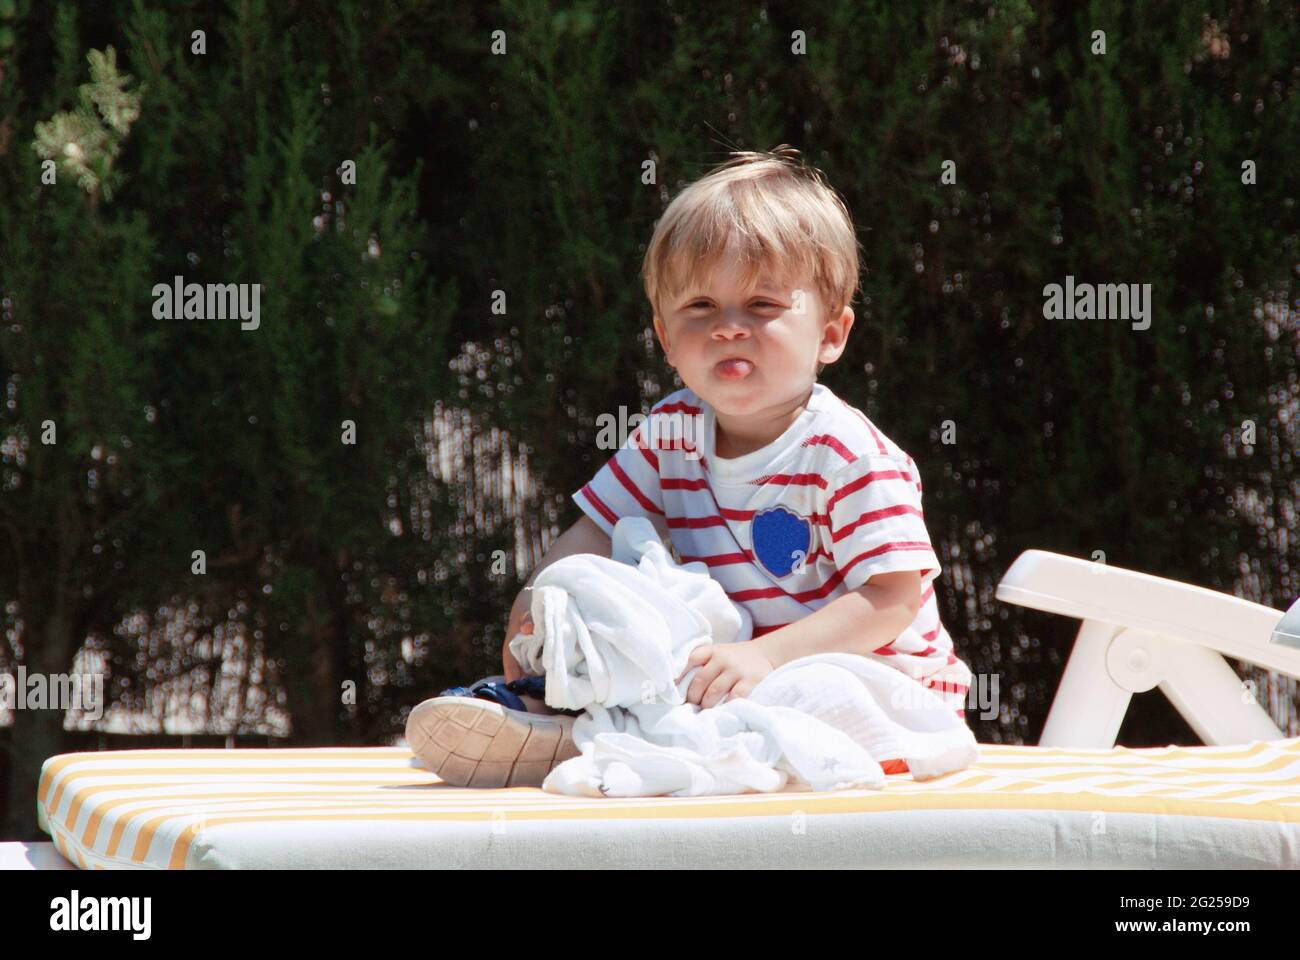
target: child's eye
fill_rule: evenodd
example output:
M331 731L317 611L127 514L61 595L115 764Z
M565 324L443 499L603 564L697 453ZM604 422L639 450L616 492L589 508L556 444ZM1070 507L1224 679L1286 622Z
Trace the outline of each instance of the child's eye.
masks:
M707 309L711 306L708 301L698 300L687 304L684 309L688 310L703 309ZM756 302L752 306L766 309L769 308L780 308L781 304L771 301L764 300Z

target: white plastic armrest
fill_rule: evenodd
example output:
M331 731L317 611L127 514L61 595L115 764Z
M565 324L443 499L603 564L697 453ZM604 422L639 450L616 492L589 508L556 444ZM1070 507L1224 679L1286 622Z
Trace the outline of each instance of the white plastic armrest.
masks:
M1041 746L1112 747L1133 693L1159 687L1206 744L1241 743L1259 739L1280 739L1285 736L1255 700L1252 687L1243 683L1222 657L1226 656L1300 678L1300 648L1288 644L1285 631L1271 639L1283 616L1281 611L1226 594L1182 582L1045 551L1029 549L1013 562L995 593L1003 601L1083 620L1040 740Z

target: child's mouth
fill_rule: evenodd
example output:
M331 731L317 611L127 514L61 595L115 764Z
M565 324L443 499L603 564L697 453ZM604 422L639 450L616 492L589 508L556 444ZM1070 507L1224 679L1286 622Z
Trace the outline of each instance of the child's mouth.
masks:
M723 360L717 363L714 368L715 373L723 379L736 380L743 379L753 371L754 365L748 360L737 358Z

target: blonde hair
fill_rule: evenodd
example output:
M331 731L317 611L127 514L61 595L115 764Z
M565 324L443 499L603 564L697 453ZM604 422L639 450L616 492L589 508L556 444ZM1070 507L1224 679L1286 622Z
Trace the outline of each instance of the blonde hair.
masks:
M697 283L715 266L730 239L735 238L741 256L743 283L753 284L763 268L773 268L776 280L788 279L793 267L802 276L811 276L830 320L851 304L859 283L859 247L847 206L819 170L804 163L797 149L784 144L765 152L737 151L726 161L683 189L673 200L658 221L643 261L641 278L655 314L661 316L660 302Z

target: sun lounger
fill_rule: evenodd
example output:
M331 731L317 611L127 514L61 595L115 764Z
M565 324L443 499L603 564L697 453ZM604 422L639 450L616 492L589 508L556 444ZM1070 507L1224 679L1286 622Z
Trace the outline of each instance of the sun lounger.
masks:
M64 857L85 869L648 867L1300 868L1300 737L1287 737L1248 695L1223 655L1300 677L1300 649L1271 636L1283 613L1202 588L1040 551L1027 551L1010 568L997 593L1002 600L1082 619L1078 637L1039 746L981 744L978 762L965 770L924 783L893 774L882 791L798 792L695 798L579 799L528 788L469 790L444 785L403 747L260 750L134 750L59 755L45 762L37 801L40 822ZM1164 691L1208 745L1135 749L1113 746L1131 694L1157 687Z

